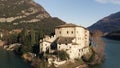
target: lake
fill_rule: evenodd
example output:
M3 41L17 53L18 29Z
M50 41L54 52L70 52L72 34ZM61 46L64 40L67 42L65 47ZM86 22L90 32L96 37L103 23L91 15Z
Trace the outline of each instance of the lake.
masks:
M102 68L120 68L120 41L117 41L113 40L103 39L106 44L105 46L106 48L105 49L106 55L106 59L102 66L104 67Z
M5 50L0 47L0 68L33 68L28 64L21 58L15 55L11 52L9 52Z
M103 38L103 39L105 43L105 48L106 58L103 64L100 65L93 68L120 68L120 41L118 41L106 39ZM1 48L0 49L0 68L33 68L31 66L24 61L19 57L14 55L13 53L9 52L6 51Z
M117 41L103 38L103 40L105 44L105 54L106 54L104 63L100 65L93 67L96 68L120 68L120 41Z

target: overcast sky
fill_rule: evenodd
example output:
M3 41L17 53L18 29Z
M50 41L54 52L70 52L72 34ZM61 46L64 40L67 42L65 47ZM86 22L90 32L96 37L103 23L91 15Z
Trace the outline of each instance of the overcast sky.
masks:
M56 17L57 17L68 23L72 23L84 26L85 27L87 27L91 25L99 20L104 17L109 15L113 13L119 12L120 10L120 0L35 0L35 2L36 2L43 6L45 9L51 16Z

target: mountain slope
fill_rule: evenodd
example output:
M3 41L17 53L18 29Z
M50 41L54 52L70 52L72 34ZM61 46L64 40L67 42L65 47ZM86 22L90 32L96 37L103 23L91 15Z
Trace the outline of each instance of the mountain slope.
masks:
M40 30L46 34L53 32L55 27L62 24L65 24L65 22L56 17L51 17L49 13L40 5L34 2L34 0L0 0L0 30L6 31L5 30L21 29L25 27L25 28L30 29Z
M1 0L0 3L0 10L1 8L0 13L0 22L20 22L18 23L27 22L36 22L41 20L45 18L49 18L50 16L44 9L44 8L36 3L32 0ZM22 19L24 20L21 20Z
M88 28L90 31L99 30L105 33L107 33L115 31L120 30L120 12L118 12L113 14L112 14L100 20L96 23L89 27Z

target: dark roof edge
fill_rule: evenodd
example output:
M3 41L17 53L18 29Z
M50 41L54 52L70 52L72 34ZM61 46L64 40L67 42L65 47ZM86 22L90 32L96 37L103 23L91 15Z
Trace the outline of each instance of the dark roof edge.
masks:
M56 28L61 28L65 27L63 28L68 27L80 27L85 29L88 30L88 29L82 26L77 25L70 23L67 24L56 26Z

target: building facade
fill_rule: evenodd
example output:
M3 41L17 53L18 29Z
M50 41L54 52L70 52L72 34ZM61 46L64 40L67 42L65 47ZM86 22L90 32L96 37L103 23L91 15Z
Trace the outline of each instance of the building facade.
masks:
M66 24L58 26L55 28L55 35L50 37L48 36L45 37L45 38L40 41L40 52L46 52L47 50L51 50L52 52L52 48L53 46L53 50L55 46L56 48L54 49L59 50L62 50L68 53L70 58L70 59L81 58L81 56L82 56L87 53L89 52L89 31L85 28L84 27L73 24Z

